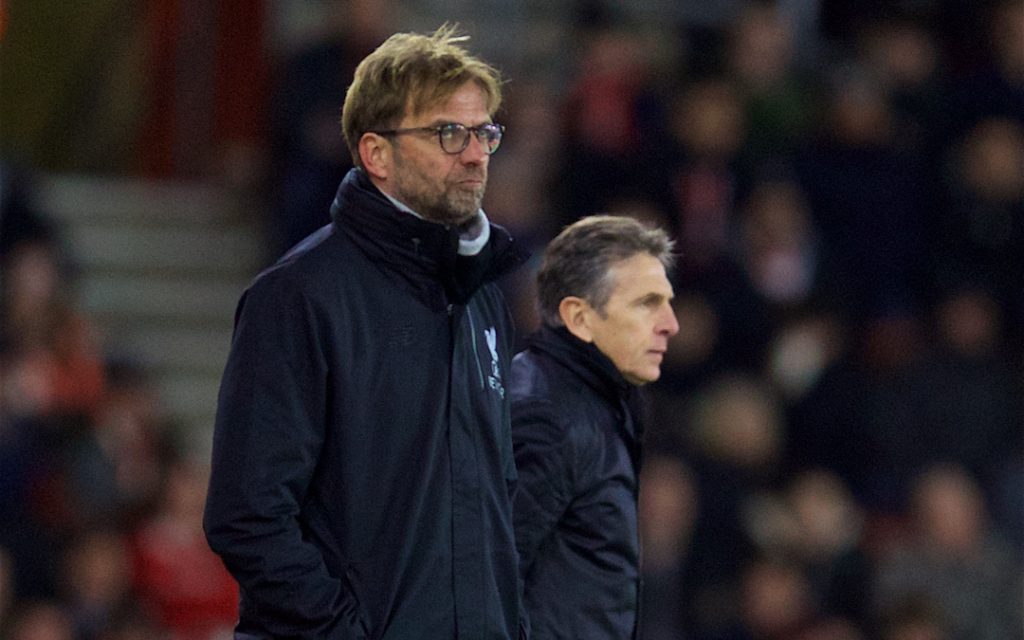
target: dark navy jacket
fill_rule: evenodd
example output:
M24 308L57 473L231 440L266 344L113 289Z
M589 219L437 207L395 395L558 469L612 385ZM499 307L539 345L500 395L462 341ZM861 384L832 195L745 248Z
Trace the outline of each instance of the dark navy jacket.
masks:
M331 212L335 221L312 235L255 280L239 301L232 345L220 392L214 441L212 473L204 523L208 541L241 585L241 609L236 638L513 639L519 637L517 566L509 495L515 479L506 391L513 333L507 308L493 280L525 259L504 230L492 224L489 244L475 257L457 256L458 232L399 211L357 169L344 179Z
M514 520L524 588L524 600L533 639L625 640L636 636L639 595L639 546L637 508L641 431L637 388L629 384L599 349L574 337L565 328L543 328L531 339L526 350L514 358L511 375L512 429L519 480L514 506Z

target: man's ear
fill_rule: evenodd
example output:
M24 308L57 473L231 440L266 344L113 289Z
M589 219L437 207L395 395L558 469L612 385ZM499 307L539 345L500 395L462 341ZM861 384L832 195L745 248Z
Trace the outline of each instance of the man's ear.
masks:
M559 314L566 328L576 337L588 343L594 341L590 326L590 316L594 311L584 299L574 296L567 296L559 303Z
M392 151L389 140L384 137L374 133L367 132L363 134L359 141L358 149L363 166L370 176L381 181L387 180L390 168Z

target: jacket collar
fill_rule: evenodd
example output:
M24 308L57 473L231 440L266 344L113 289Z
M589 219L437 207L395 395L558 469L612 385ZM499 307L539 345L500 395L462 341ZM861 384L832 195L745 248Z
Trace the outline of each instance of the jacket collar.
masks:
M636 389L621 374L609 358L594 345L580 340L564 327L552 327L544 325L528 341L528 347L545 353L581 377L585 382L603 395L613 400L627 397Z
M594 345L580 340L564 327L552 327L545 325L529 338L527 347L531 350L544 353L577 375L586 384L622 412L620 422L630 442L634 462L639 470L640 459L639 444L643 436L643 398L640 388L632 384L625 379L611 360Z
M525 262L529 254L515 242L504 228L489 222L489 240L477 254L470 256L459 255L459 229L427 221L400 210L374 186L363 170L354 167L343 179L331 208L331 215L335 225L373 260L399 276L401 281L416 294L433 306L437 304L436 285L440 284L451 302L465 303L480 286L494 280Z

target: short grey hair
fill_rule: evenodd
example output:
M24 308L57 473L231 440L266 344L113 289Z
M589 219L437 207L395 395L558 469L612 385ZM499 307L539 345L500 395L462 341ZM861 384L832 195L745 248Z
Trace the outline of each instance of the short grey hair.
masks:
M559 313L559 305L564 298L571 296L582 298L602 314L611 295L614 283L608 278L609 271L615 264L639 254L647 254L658 259L668 271L675 262L674 243L663 229L647 226L630 216L596 215L583 218L564 228L549 244L544 253L542 264L537 276L538 304L541 320L547 325L555 327L564 325Z

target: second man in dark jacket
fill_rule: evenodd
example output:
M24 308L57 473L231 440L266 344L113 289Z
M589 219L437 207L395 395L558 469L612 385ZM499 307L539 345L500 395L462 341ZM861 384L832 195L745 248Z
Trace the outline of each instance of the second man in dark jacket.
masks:
M636 637L639 594L639 550L637 506L641 428L637 387L657 379L669 339L680 330L671 305L673 290L665 271L672 263L672 244L666 234L627 217L593 216L570 225L549 244L537 280L542 327L512 363L510 386L514 451L520 480L513 512L525 603L534 640L561 638L621 640Z

